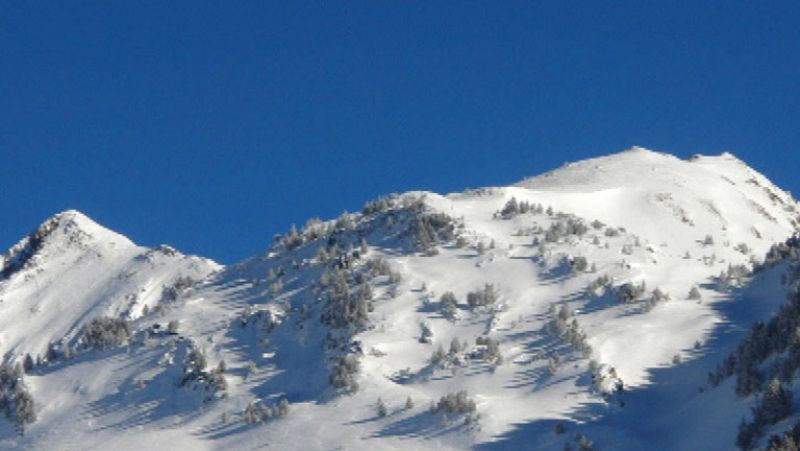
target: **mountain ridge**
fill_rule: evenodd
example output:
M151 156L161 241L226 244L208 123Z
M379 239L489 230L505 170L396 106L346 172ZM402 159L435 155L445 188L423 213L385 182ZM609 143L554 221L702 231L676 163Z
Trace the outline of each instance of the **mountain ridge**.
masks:
M255 448L266 442L276 447L390 449L432 447L455 449L476 446L514 447L531 442L536 450L562 447L574 437L553 432L556 424L616 449L636 449L648 441L667 443L647 432L663 426L643 420L625 435L602 421L640 411L642 392L676 399L670 410L702 402L694 378L734 343L717 338L730 328L741 331L776 307L786 287L774 283L784 266L753 277L768 251L797 232L798 202L731 154L683 160L640 148L571 164L507 187L491 187L444 195L420 191L388 196L369 202L360 213L346 213L329 221L313 221L276 238L266 251L227 267L165 247L149 249L121 240L78 211L56 215L70 233L53 233L48 221L42 227L53 251L29 260L0 282L0 350L9 364L39 354L41 361L24 376L39 415L22 437L0 430L0 446L45 449L59 446L102 447L112 443L122 448L177 439L187 449ZM86 331L123 322L130 331L116 346L95 350ZM733 406L717 443L732 445L738 414L747 406L728 396L723 385L711 393ZM681 383L663 384L663 367L680 375ZM701 443L691 437L669 448L688 449ZM91 229L96 241L84 239L81 228ZM735 314L738 307L750 309L752 316ZM55 431L71 431L67 440Z

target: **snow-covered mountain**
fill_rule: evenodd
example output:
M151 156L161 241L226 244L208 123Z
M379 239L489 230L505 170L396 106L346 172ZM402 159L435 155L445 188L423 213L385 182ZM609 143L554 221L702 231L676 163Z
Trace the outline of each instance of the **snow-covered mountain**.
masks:
M249 449L266 446L281 449L519 449L588 448L590 440L603 449L730 449L736 444L739 423L762 398L763 384L744 394L735 380L745 370L724 371L710 383L708 377L739 344L755 321L768 319L792 292L795 251L767 252L796 233L800 212L795 199L731 154L683 160L639 147L613 155L574 163L511 186L486 188L445 195L422 191L391 195L368 203L361 212L326 221L315 220L276 239L265 253L228 267L169 248L144 249L73 210L52 217L0 258L0 348L7 366L0 373L0 404L5 404L9 421L0 421L0 447L34 449ZM785 416L759 431L759 437L788 428Z
M137 246L125 237L100 226L78 211L65 211L47 220L0 258L0 352L12 358L28 353L44 355L49 343L61 339L74 337L87 320L101 316L124 316L131 319L141 316L143 308L154 308L170 294L169 289L184 280L202 280L223 267L208 259L186 256L167 246L150 249Z

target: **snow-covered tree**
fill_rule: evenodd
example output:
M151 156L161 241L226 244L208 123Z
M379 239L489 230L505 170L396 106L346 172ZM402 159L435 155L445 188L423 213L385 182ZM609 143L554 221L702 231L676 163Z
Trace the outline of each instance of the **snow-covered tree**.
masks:
M376 405L376 409L378 417L385 417L387 414L387 408L383 400L379 397L377 400Z
M483 288L467 294L467 302L470 307L484 306L494 304L497 299L497 292L492 284L485 284Z
M458 310L458 302L453 292L446 292L439 298L439 303L441 307L442 312L447 318L454 319L457 314Z
M128 343L131 337L131 326L129 321L123 318L102 317L93 319L82 328L79 341L84 347L102 350L123 345Z

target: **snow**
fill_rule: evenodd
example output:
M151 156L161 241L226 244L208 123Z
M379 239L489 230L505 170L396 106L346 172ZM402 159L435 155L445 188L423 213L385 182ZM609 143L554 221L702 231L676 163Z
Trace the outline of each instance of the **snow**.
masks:
M37 404L38 419L21 438L7 425L0 427L0 447L35 449L136 449L147 446L175 449L250 449L265 446L281 449L367 449L560 448L579 430L607 449L731 449L737 424L748 407L727 385L700 393L706 375L733 347L753 320L768 317L785 298L778 267L741 282L741 287L720 287L716 277L731 265L752 266L770 247L795 233L799 210L791 196L731 154L681 159L639 147L624 152L574 163L514 185L443 195L425 192L405 193L400 199L422 198L427 211L444 213L457 220L468 246L442 245L434 256L409 252L389 226L372 217L355 218L370 247L359 261L381 256L402 279L395 284L383 275L372 280L374 305L368 329L354 336L363 350L356 394L337 394L329 385L328 327L320 322L321 294L312 288L324 272L313 256L325 240L304 244L293 250L273 249L226 268L207 259L183 255L168 247L144 249L73 210L54 216L0 259L0 348L8 361L45 352L50 342L75 339L84 323L101 315L126 315L140 331L179 320L179 336L156 335L143 344L104 351L88 351L69 361L38 366L25 379ZM592 349L591 358L607 373L611 367L626 388L624 408L592 382L589 359L547 329L560 305L568 305ZM197 392L175 386L188 342L206 351L210 368L226 361L227 396L204 403ZM431 401L463 389L476 401L479 420L469 426L455 416L448 425L428 411ZM283 397L291 401L290 415L264 424L243 425L240 414L250 401L274 404ZM649 309L643 301L620 305L613 291L625 282L646 283L646 298L657 287L670 297ZM543 232L556 222L581 219L589 231L545 243ZM554 213L527 213L504 219L495 215L511 198L553 208ZM432 366L428 360L439 345L447 351L453 338L468 343L457 364ZM465 357L477 348L476 337L499 340L502 365ZM493 306L468 308L466 294L493 283L499 298ZM437 301L446 291L454 292L460 304L455 320L444 317ZM199 282L166 301L165 290L185 276ZM569 261L579 255L595 265L595 271L571 271ZM275 328L268 332L245 309L274 319ZM587 286L604 274L613 285L587 294ZM282 289L273 292L268 274L283 268ZM433 331L432 344L419 342L422 323ZM559 354L561 362L554 374L548 374L548 357ZM378 418L374 404L380 396L390 413ZM691 433L700 426L719 432L711 443L705 434ZM702 300L688 300L691 287L699 286ZM556 423L568 424L568 434L554 434ZM408 396L415 402L412 410L402 408ZM481 256L475 248L480 241L488 250ZM685 435L670 434L671 428L686 429Z
M0 348L3 355L20 356L25 354L44 355L50 342L75 335L86 321L98 316L127 314L131 318L138 317L145 305L154 306L162 296L163 288L182 276L202 280L222 267L209 259L182 255L167 247L149 249L137 246L126 238L99 225L81 213L71 210L56 215L15 246L4 256L2 269L12 268L11 262L23 254L30 254L25 264L0 279ZM39 231L39 240L33 237Z

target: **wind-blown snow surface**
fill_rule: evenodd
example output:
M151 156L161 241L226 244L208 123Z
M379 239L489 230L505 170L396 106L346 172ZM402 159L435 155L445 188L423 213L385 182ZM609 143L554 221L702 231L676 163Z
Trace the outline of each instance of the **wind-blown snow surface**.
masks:
M799 206L790 196L730 154L681 160L669 155L636 148L611 156L575 163L515 185L447 195L417 192L400 195L380 209L310 226L296 244L277 243L269 252L224 269L209 260L183 256L169 248L143 249L76 212L65 212L48 221L0 260L0 348L8 361L45 352L50 342L76 339L82 325L94 317L125 315L140 332L179 320L179 336L159 333L107 351L81 351L76 358L37 365L25 378L37 406L38 419L20 437L4 419L0 447L38 449L120 449L149 447L167 449L408 449L469 447L559 449L580 430L606 449L725 449L733 447L736 425L747 407L724 385L710 393L698 393L707 372L728 352L751 322L768 316L785 298L776 268L760 274L753 283L736 269L762 259L769 247L795 233ZM363 237L367 248L337 263L372 289L368 325L347 332L319 321L330 306L324 280L334 272L337 261L323 262L317 251L358 244ZM204 350L209 370L224 361L227 390L208 400L200 391L178 386L189 346ZM435 252L414 252L408 230L415 217L436 213L451 217L459 240L440 238ZM430 414L430 404L462 389L476 402L478 418L465 425L464 415ZM329 386L332 362L347 352L360 359L354 394ZM289 415L263 423L247 424L242 421L247 404L272 405L282 398L291 401ZM487 284L493 284L498 300L489 306L468 306L467 296ZM673 435L669 428L699 425L716 430L713 443L703 434ZM522 213L496 214L512 199L544 207ZM629 303L620 303L616 292L626 283L647 288ZM488 357L478 337L499 343L500 362ZM459 304L449 313L438 301L444 292L453 292ZM570 333L552 329L559 312L573 328ZM369 272L366 267L380 256L391 271ZM184 276L199 282L190 287L169 290ZM376 399L386 402L387 416L377 415ZM431 364L431 356L440 345L447 355ZM433 333L429 343L420 340L423 325ZM688 299L691 288L697 287L701 299ZM568 428L566 434L555 434L557 422ZM462 349L447 353L454 338Z

